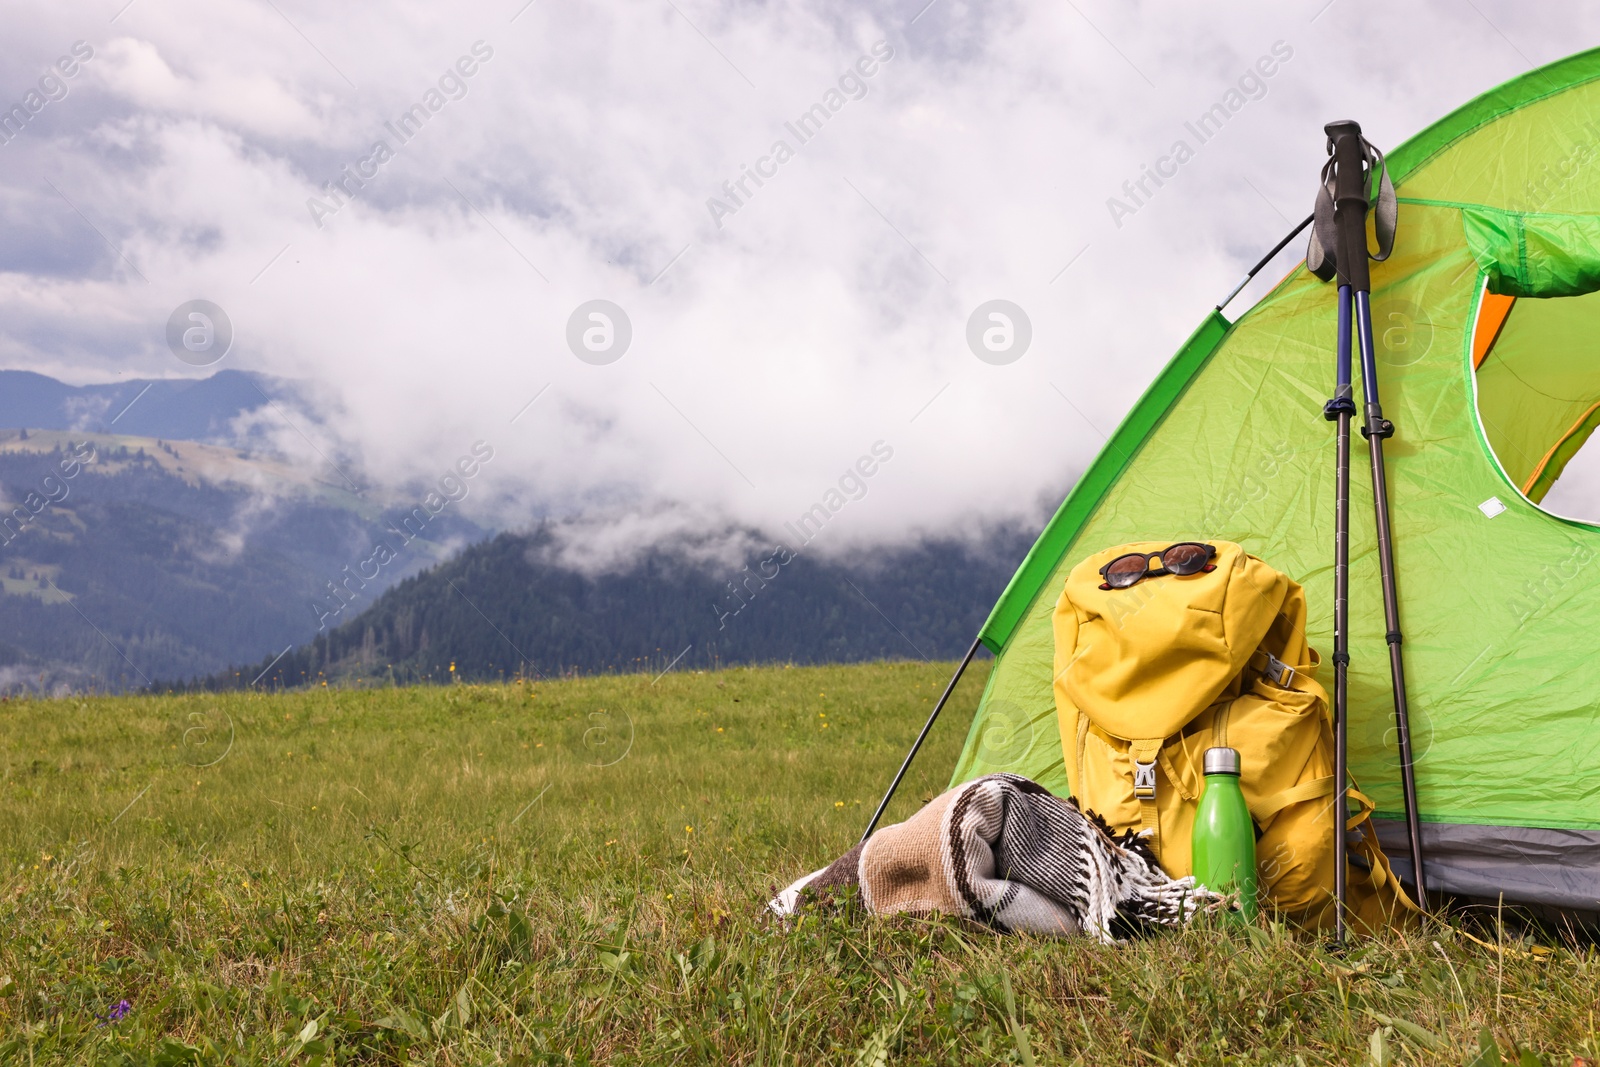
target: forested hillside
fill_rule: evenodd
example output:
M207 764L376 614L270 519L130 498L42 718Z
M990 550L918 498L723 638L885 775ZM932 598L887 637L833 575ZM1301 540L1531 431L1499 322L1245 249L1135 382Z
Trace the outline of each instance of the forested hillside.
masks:
M393 587L365 612L275 661L270 657L212 679L212 686L293 686L328 679L370 682L471 679L690 667L778 661L804 663L956 657L964 652L1029 545L1029 536L1016 530L991 537L981 548L950 540L877 550L869 557L833 559L799 553L780 566L764 551L745 568L708 568L657 549L617 573L588 576L550 561L551 532L542 530L531 534L501 534Z

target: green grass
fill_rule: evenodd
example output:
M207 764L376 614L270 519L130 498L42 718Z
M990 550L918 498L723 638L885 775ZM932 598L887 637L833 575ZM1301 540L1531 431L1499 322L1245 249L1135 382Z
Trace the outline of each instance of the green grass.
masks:
M1563 1067L1596 1050L1598 955L1591 947L1544 946L1443 925L1367 943L1340 959L1280 929L1194 929L1118 947L995 936L960 922L810 917L789 931L763 919L762 905L776 888L851 846L949 671L939 663L594 678L521 685L6 702L0 713L0 1063L537 1063L940 1064L1500 1063L1481 1040ZM958 710L936 729L891 818L942 789L968 723ZM977 670L956 701L970 709L984 672ZM132 1010L109 1026L98 1020L124 999Z

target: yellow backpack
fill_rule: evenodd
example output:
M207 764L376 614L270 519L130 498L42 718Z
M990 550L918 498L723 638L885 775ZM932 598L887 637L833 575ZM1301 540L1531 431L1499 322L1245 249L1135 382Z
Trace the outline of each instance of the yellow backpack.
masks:
M1333 926L1333 735L1327 695L1315 678L1321 658L1307 643L1305 595L1299 584L1231 542L1214 541L1213 569L1191 575L1149 576L1127 589L1107 589L1099 571L1112 560L1129 553L1159 554L1171 542L1142 542L1106 549L1073 567L1054 611L1055 696L1068 776L1080 806L1100 814L1114 830L1145 830L1164 869L1175 878L1191 874L1190 833L1203 783L1202 758L1207 747L1230 746L1242 755L1241 787L1257 830L1257 878L1261 904L1306 928ZM1356 812L1347 819L1349 916L1371 930L1417 912L1380 851L1369 819L1373 803L1353 787L1348 793Z

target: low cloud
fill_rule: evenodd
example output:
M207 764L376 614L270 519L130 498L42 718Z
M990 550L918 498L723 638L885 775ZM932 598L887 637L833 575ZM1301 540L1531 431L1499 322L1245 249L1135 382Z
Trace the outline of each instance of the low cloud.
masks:
M669 545L675 557L710 570L736 569L747 556L768 546L768 540L754 530L728 527L725 513L676 503L658 503L643 511L599 509L569 520L547 523L541 528L548 538L530 546L530 562L563 567L591 576L625 570L641 553L654 546Z
M665 539L722 562L749 554L715 530L781 530L875 440L892 441L896 457L827 529L840 546L903 539L1037 514L1040 497L1060 494L1210 305L1310 207L1327 119L1352 114L1386 149L1530 63L1554 60L1600 27L1600 12L1484 3L1483 17L1440 3L1392 11L1384 34L1337 6L1252 3L1231 9L1011 2L978 9L946 0L926 8L809 3L791 7L474 4L402 10L310 5L133 4L111 24L73 9L37 7L14 16L0 82L20 92L77 39L97 49L72 90L7 147L0 211L20 241L0 266L0 363L81 381L209 373L178 364L163 339L166 319L184 301L210 299L228 311L236 340L221 365L305 382L301 405L257 412L240 428L302 463L396 494L434 478L467 441L492 440L497 454L462 513L507 528L557 521L562 558L588 568ZM1221 100L1278 40L1292 43L1294 58L1134 215L1110 220L1105 199L1169 147L1200 101ZM719 229L705 200L882 40L895 57ZM480 39L494 58L336 213L312 222L306 203ZM964 339L973 310L998 298L1024 309L1033 330L1027 353L1005 366L979 361ZM633 332L625 355L604 365L578 359L565 342L569 316L598 298L624 309Z

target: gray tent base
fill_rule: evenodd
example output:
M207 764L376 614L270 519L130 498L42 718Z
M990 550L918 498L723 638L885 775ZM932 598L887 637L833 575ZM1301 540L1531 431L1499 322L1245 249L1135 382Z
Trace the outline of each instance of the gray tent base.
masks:
M1600 832L1556 829L1423 822L1421 840L1429 889L1476 902L1495 904L1503 898L1505 904L1550 917L1553 908L1588 924L1600 922ZM1397 875L1409 885L1411 880L1405 823L1397 820L1373 819L1379 839Z

